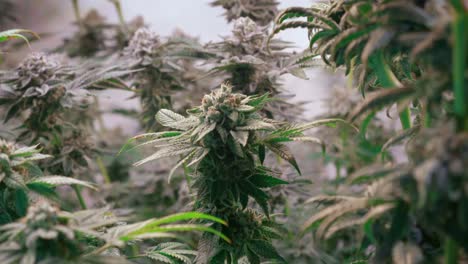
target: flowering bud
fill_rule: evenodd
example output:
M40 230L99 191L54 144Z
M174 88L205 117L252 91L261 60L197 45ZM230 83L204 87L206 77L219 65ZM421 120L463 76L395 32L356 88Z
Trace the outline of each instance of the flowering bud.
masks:
M160 42L158 36L153 32L148 29L143 27L137 30L130 41L128 46L125 51L126 53L131 55L136 59L141 60L141 65L150 65L158 47L160 46Z
M43 53L33 53L23 60L17 69L19 81L20 88L23 88L29 84L32 83L37 86L40 86L47 81L55 76L56 72L60 66L59 62L55 60L53 56L48 56Z

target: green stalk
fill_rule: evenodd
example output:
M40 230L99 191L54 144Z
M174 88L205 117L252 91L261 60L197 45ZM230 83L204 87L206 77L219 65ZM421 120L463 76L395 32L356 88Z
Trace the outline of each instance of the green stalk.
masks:
M444 263L447 264L457 264L458 262L458 247L455 241L454 242L451 238L447 237L445 240L444 249L444 259L445 257Z
M468 94L465 90L465 70L467 66L468 40L466 33L468 29L468 10L465 10L463 0L452 0L451 3L455 10L455 16L452 25L452 29L454 41L454 46L452 50L452 66L453 88L455 100L454 105L454 110L457 121L457 131L466 131L468 128ZM446 237L444 247L444 256L446 264L454 264L458 263L458 246L454 240L449 237Z
M119 21L120 24L124 31L128 32L127 27L127 25L124 18L123 14L120 0L110 0L114 5L117 12L118 17Z
M428 128L430 128L432 125L432 118L430 110L428 105L427 104L423 107L424 111L424 126Z
M87 256L97 255L101 253L110 248L115 247L114 245L106 243L107 244L105 244L99 248L98 248L91 252L87 254L84 255Z
M104 179L104 182L107 184L111 184L111 180L109 175L107 169L104 164L101 157L99 155L96 159L96 162L101 173Z
M453 64L452 62L453 88L455 99L454 106L454 110L457 120L457 131L464 131L468 130L468 94L465 87L465 71L467 67L468 39L467 35L468 29L468 10L465 10L462 0L451 0L452 4L456 12L452 25L454 44L452 56Z
M139 248L138 244L134 243L136 244L132 244L131 248L132 252L132 255L138 255L139 253Z
M73 10L74 8L75 19L79 26L80 30L84 29L83 28L83 23L81 17L80 6L79 8L78 0L72 0Z
M186 179L189 192L190 193L192 192L191 187L191 185L190 170L187 166L187 163L184 162L183 165L184 175Z
M373 67L377 74L379 82L383 88L390 88L401 87L402 85L396 77L389 66L386 62L382 51L377 51L373 59ZM411 123L410 112L408 106L404 110L399 113L400 119L403 129L407 129L411 128ZM398 102L396 106L401 106Z
M81 193L81 190L79 186L75 185L73 185L73 188L75 192L81 206L83 210L87 209L87 207L83 197Z
M339 160L338 159L335 163L336 175L335 182L336 188L337 190L341 182L341 164Z

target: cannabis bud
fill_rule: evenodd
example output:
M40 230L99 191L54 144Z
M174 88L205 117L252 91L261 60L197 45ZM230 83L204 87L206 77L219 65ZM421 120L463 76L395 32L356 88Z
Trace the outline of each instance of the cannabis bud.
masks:
M52 176L44 176L40 167L35 164L36 161L52 157L49 155L41 154L37 146L22 146L0 139L0 189L1 193L0 206L0 226L15 220L26 215L26 211L30 198L29 194L34 191L36 197L40 196L51 197L55 195L54 186L77 184L94 188L93 186L85 182L78 180L56 175ZM0 251L0 263L2 259ZM2 238L0 235L0 244Z
M224 116L228 117L235 122L234 117L238 115L239 107L241 107L241 101L247 97L241 94L232 94L232 87L228 85L222 85L221 88L214 91L209 95L205 95L202 101L201 109L203 110L204 116L208 122L222 122Z
M35 247L40 240L54 240L59 238L59 235L65 237L66 239L73 240L74 238L74 234L73 230L69 229L65 226L61 225L57 209L46 202L43 202L29 208L26 218L26 227L24 233L27 237L25 246L29 248Z
M57 71L60 67L60 64L57 59L53 56L49 56L43 53L33 53L30 55L21 62L17 69L18 79L18 88L22 89L28 86L32 86L35 88L33 90L29 89L25 92L25 96L33 95L43 95L47 93L48 87L44 87L45 82L55 77ZM41 90L42 87L45 90Z
M159 37L153 32L146 28L139 28L135 33L131 39L129 44L125 51L128 54L134 58L139 60L141 65L145 65L144 66L152 64L153 58L155 53L157 49L160 45Z
M230 41L237 42L245 48L250 46L250 48L246 50L250 53L256 52L254 51L261 49L265 39L266 33L264 29L256 24L256 23L249 18L245 17L238 18L240 19L235 20L232 32L235 38ZM254 52L250 52L251 49Z
M7 141L3 139L0 139L0 155L4 155L8 156L12 154L17 148L17 146L13 143ZM0 167L1 168L3 169L3 167Z
M212 6L221 6L226 9L225 16L229 22L238 18L243 17L248 17L261 25L267 25L273 20L276 15L278 11L277 7L278 3L274 0L218 0L211 3Z
M29 207L26 217L20 221L13 223L4 225L0 227L3 236L0 239L0 246L4 249L0 253L0 259L5 259L6 256L10 257L11 263L57 263L58 260L62 264L64 260L76 258L80 252L80 246L74 231L69 224L68 218L61 216L59 210L45 201L41 201L33 206Z
M28 162L47 158L51 157L48 155L40 154L36 147L37 146L29 147L20 147L15 144L2 139L0 139L0 184L3 183L5 184L7 188L17 189L18 188L24 188L26 181L28 177Z

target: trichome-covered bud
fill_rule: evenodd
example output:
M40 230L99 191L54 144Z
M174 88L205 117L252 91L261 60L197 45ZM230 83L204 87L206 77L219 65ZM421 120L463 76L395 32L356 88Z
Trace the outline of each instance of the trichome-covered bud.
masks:
M232 93L232 87L229 85L222 85L221 88L214 91L209 95L204 96L201 108L203 112L206 119L210 121L219 122L223 121L223 116L230 116L234 112L238 112L242 104L242 100L246 98L246 96L241 94Z
M18 84L20 89L25 88L23 87L34 85L32 86L42 87L44 83L53 78L60 66L60 64L57 59L53 56L46 55L45 53L33 53L30 55L21 62L17 69L18 79Z
M142 27L136 31L129 43L129 44L125 51L129 54L134 58L140 60L141 65L148 65L152 64L153 58L157 50L160 45L160 41L156 33L146 28Z
M254 52L261 49L264 43L266 34L265 29L258 25L248 17L242 17L234 21L234 25L232 31L235 38L231 40L241 45L250 53Z
M212 6L221 6L226 9L225 16L229 22L233 20L237 19L241 17L248 17L262 26L267 25L272 21L276 15L278 11L277 6L278 2L274 0L217 0L211 3Z
M48 203L44 202L43 202L30 207L27 214L26 218L26 222L31 225L35 225L40 224L45 225L49 225L56 222L57 216L57 209Z
M0 155L3 154L8 156L12 154L17 148L16 144L7 141L3 139L0 139ZM2 168L1 165L0 168Z

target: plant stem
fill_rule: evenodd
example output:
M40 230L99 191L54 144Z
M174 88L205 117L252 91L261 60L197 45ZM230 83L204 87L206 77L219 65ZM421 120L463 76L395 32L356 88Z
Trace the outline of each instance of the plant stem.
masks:
M335 163L336 175L335 182L336 188L337 190L340 185L341 181L341 164L339 160L338 159Z
M383 88L390 88L401 87L402 85L394 74L389 66L386 62L382 51L377 51L373 61L373 69L377 72L378 80L380 84ZM405 107L399 114L400 120L402 126L404 130L411 128L411 120L409 108ZM398 102L396 106L401 106Z
M72 0L73 10L74 8L75 19L79 26L80 30L84 29L83 28L83 23L81 17L80 6L79 8L78 0Z
M186 163L184 161L183 165L184 175L186 179L187 184L189 192L189 193L193 193L191 191L191 179L189 173L190 173Z
M110 0L114 5L117 12L118 18L121 25L121 26L125 32L128 32L127 25L124 18L123 14L120 0Z
M457 120L457 131L464 131L468 130L468 94L465 87L465 71L467 67L468 43L467 31L468 29L468 10L465 10L462 0L453 0L451 1L456 13L452 24L452 28L454 40L454 44L452 58L453 89L455 98L454 106L454 110Z
M139 251L139 249L138 244L134 244L131 246L132 254L134 255L138 255Z
M399 114L400 120L400 122L404 130L411 128L411 123L410 112L409 107L405 107Z
M96 162L101 173L104 179L104 182L107 184L111 184L111 180L108 173L107 169L104 164L101 157L99 155L96 159Z
M114 245L110 244L106 244L102 246L103 247L98 248L90 253L85 255L86 256L93 255L97 255L103 252L109 248L114 247Z
M458 246L455 241L448 237L445 239L444 252L445 264L454 264L458 263Z
M468 28L468 9L466 11L462 0L453 0L451 1L456 13L452 25L452 29L454 40L454 44L452 58L453 89L455 98L454 106L454 110L457 120L457 131L464 131L468 129L468 122L467 118L468 112L468 94L465 90L465 71L467 64L467 40L466 31ZM454 240L449 237L445 238L444 252L445 264L454 264L458 263L458 246Z
M81 193L80 187L76 185L73 185L73 188L75 192L80 204L82 208L83 209L87 209L87 207L83 197Z
M423 107L424 111L424 126L428 128L430 128L432 125L432 118L430 110L428 105L427 104Z

